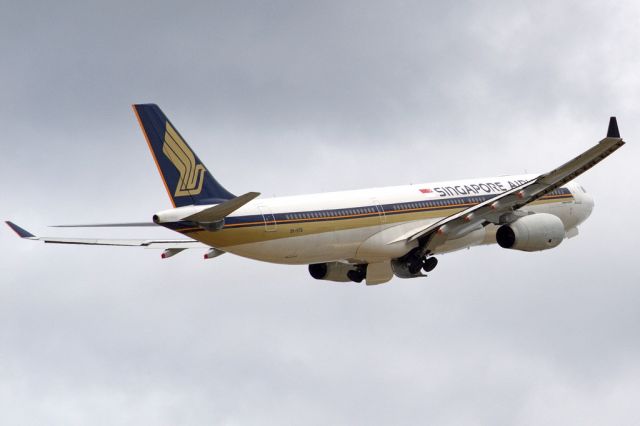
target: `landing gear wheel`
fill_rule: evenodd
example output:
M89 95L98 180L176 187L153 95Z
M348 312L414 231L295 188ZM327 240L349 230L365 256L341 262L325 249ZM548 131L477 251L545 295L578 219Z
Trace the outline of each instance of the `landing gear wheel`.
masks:
M437 267L438 262L437 258L433 257L430 257L425 260L423 267L422 267L425 272L430 272L435 269L436 265Z
M357 283L361 283L365 277L363 272L361 271L355 270L351 270L347 272L347 277L352 281Z
M423 263L422 259L419 259L409 263L408 268L410 274L415 275L419 273L421 268L423 267Z

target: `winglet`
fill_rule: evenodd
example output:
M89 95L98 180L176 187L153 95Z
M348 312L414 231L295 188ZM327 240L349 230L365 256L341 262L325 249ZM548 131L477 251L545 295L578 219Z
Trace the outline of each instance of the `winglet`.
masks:
M35 238L35 236L29 232L15 224L10 221L6 221L5 223L21 238Z
M617 123L616 117L611 117L610 120L607 133L607 137L610 138L620 138L620 135Z

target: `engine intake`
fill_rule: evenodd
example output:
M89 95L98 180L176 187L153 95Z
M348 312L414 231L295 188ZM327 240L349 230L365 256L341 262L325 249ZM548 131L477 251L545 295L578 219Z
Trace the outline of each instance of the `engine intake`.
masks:
M546 213L539 213L522 217L511 223L500 227L496 234L497 243L504 248L525 251L539 251L553 248L559 245L565 237L565 231L563 223L557 216Z

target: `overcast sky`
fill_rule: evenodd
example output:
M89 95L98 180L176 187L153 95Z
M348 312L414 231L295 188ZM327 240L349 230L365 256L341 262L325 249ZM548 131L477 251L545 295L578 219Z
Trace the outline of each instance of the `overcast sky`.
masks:
M637 244L640 123L640 7L637 2L546 1L374 1L33 2L4 0L0 17L0 114L3 130L0 140L0 215L42 235L172 236L165 230L63 230L46 228L59 223L146 220L170 204L129 104L158 102L218 180L234 193L259 191L267 196L550 170L603 138L609 115L617 115L626 146L579 179L596 200L595 211L576 237L545 253L520 253L489 246L442 256L438 267L427 279L401 280L375 287L312 280L305 267L264 264L228 255L206 262L196 250L163 261L155 250L53 246L18 240L8 228L0 231L0 405L2 424L314 425L392 424L469 425L634 425L640 423L640 281Z

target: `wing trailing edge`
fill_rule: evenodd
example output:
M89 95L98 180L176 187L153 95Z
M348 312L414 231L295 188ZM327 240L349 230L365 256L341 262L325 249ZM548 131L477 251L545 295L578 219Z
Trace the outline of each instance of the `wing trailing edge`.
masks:
M195 240L185 239L112 239L90 238L60 237L44 237L36 236L23 228L10 221L6 221L6 223L20 238L56 244L92 245L103 246L118 246L141 247L153 249L162 249L166 250L171 249L211 248L209 246Z

